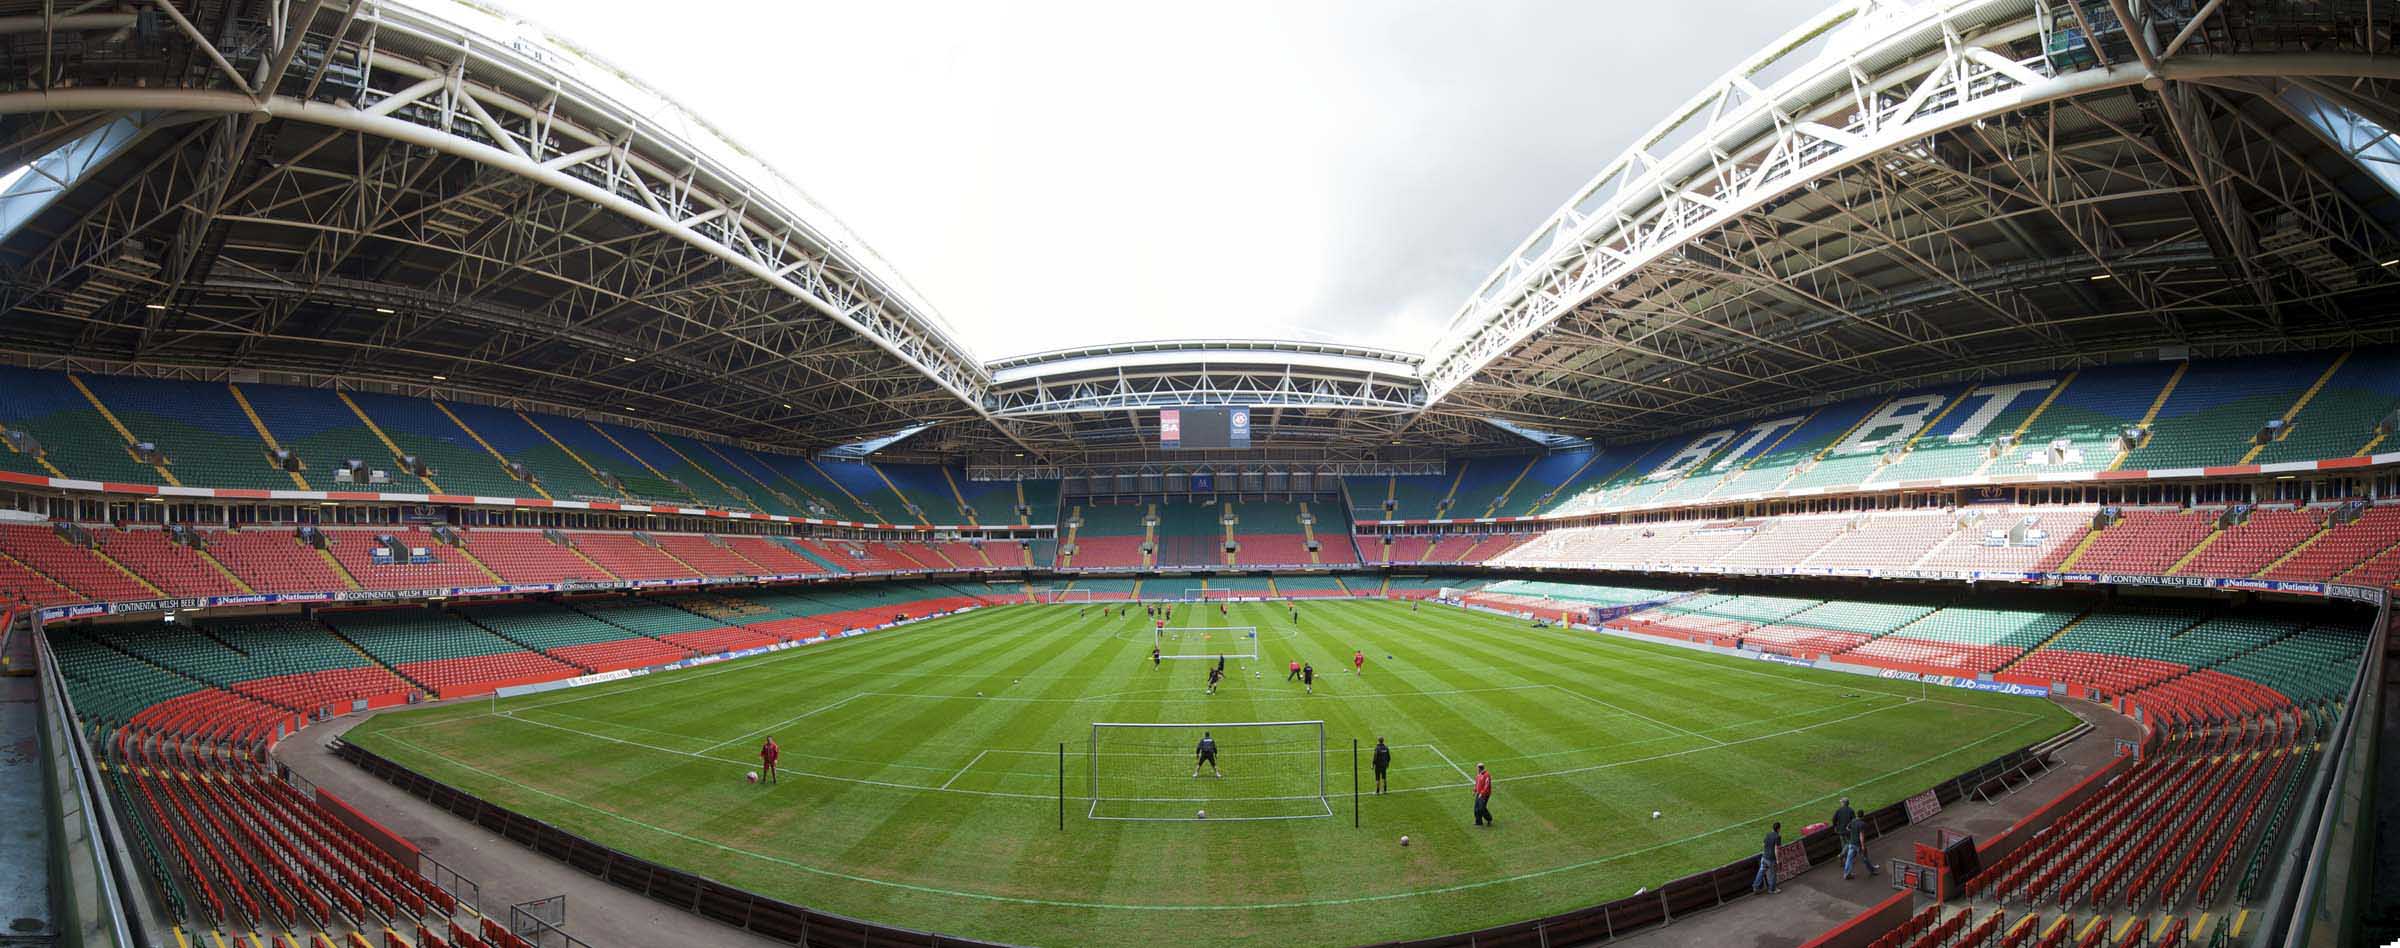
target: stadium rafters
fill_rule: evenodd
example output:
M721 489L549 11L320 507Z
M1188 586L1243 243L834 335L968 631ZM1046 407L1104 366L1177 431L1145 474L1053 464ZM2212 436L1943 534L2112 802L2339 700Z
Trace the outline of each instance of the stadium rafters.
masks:
M2392 12L2362 1L2297 5L2228 0L1846 0L1803 23L1676 110L1557 210L1473 293L1423 367L1431 416L1494 417L1621 440L1798 405L1925 384L2111 360L2241 353L2391 340L2400 328L2400 210L2385 150L2400 119Z
M41 158L0 197L0 323L19 356L81 357L238 371L285 370L367 384L447 385L506 397L614 411L767 443L809 448L925 422L978 419L991 377L922 301L804 194L686 110L601 63L478 7L435 0L410 4L284 0L203 5L144 0L98 14L27 1L0 4L8 73L0 104L6 166Z

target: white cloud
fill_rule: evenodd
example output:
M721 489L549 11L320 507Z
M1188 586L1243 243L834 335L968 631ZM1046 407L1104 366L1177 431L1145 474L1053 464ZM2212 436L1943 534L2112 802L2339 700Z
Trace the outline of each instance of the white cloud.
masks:
M1110 341L1197 336L1332 339L1415 351L1430 345L1469 290L1578 185L1705 83L1815 9L1789 0L1630 3L1230 2L1199 7L1133 3L864 3L584 0L506 0L509 8L678 99L784 172L874 247L985 357Z

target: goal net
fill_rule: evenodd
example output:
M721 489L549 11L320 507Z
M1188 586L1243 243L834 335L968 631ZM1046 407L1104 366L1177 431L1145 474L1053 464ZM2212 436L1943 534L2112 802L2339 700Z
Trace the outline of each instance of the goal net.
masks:
M1213 588L1187 587L1182 590L1176 601L1195 602L1229 602L1239 598L1242 591L1228 588Z
M1253 660L1257 659L1258 633L1256 627L1185 627L1169 626L1162 629L1154 628L1155 645L1164 659L1214 659L1219 658Z
M1173 724L1093 723L1088 755L1090 819L1152 821L1304 819L1330 817L1333 812L1326 794L1325 728L1322 721ZM1196 747L1205 733L1216 745L1215 767L1199 762Z
M1044 591L1042 601L1055 604L1061 603L1087 604L1094 601L1093 591L1085 589L1060 590Z

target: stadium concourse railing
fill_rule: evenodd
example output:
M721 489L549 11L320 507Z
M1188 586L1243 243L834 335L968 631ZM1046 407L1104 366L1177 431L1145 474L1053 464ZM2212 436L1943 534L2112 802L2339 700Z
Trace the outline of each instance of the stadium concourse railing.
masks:
M184 944L180 931L148 900L132 894L145 891L142 870L105 786L104 763L88 742L61 670L37 626L25 632L37 667L40 723L38 741L44 780L45 820L51 837L49 870L54 898L51 931L60 944L122 948L168 948ZM0 614L0 639L7 638L12 625ZM27 651L20 643L11 643L12 658Z
M330 745L335 756L444 811L610 884L688 912L787 943L808 946L973 946L993 943L864 921L794 905L617 850L433 779L360 746L337 739ZM1659 926L1747 895L1759 857L1751 856L1628 897L1560 914L1484 929L1387 944L1393 948L1509 948L1597 942ZM1912 825L1912 810L1935 800L1943 807L1972 795L1988 798L2021 786L2039 774L2034 769L2062 740L2055 738L2009 752L1907 799L1866 814L1872 838ZM1828 828L1802 837L1797 843L1807 857L1800 867L1830 864L1840 852L1839 838Z
M2306 835L2297 841L2281 870L2282 877L2262 909L2262 931L2285 933L2275 944L2288 948L2323 948L2364 943L2362 930L2367 908L2374 900L2372 891L2374 846L2373 795L2383 720L2384 659L2400 617L2387 599L2374 635L2370 636L2358 676L2346 698L2347 713L2326 745L2335 754L2321 769L2308 797L2321 807L2316 820L2303 822Z

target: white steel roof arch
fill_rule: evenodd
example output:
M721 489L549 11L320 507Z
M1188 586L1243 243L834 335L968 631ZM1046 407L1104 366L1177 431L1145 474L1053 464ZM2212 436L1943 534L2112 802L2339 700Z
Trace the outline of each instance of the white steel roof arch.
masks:
M2388 77L2395 70L2389 58L2348 52L2223 52L2187 42L2219 4L2211 4L2187 22L2138 21L2131 50L2080 68L2056 68L2042 56L2012 58L2003 48L2089 26L2084 12L2047 0L1845 0L1795 28L1721 77L1644 135L1551 215L1477 287L1427 358L1423 372L1430 410L1467 410L1451 394L1550 329L1560 318L1676 257L1689 242L1847 170L1925 146L1934 136L2041 105L2136 86L2157 91L2172 82L2307 76Z

